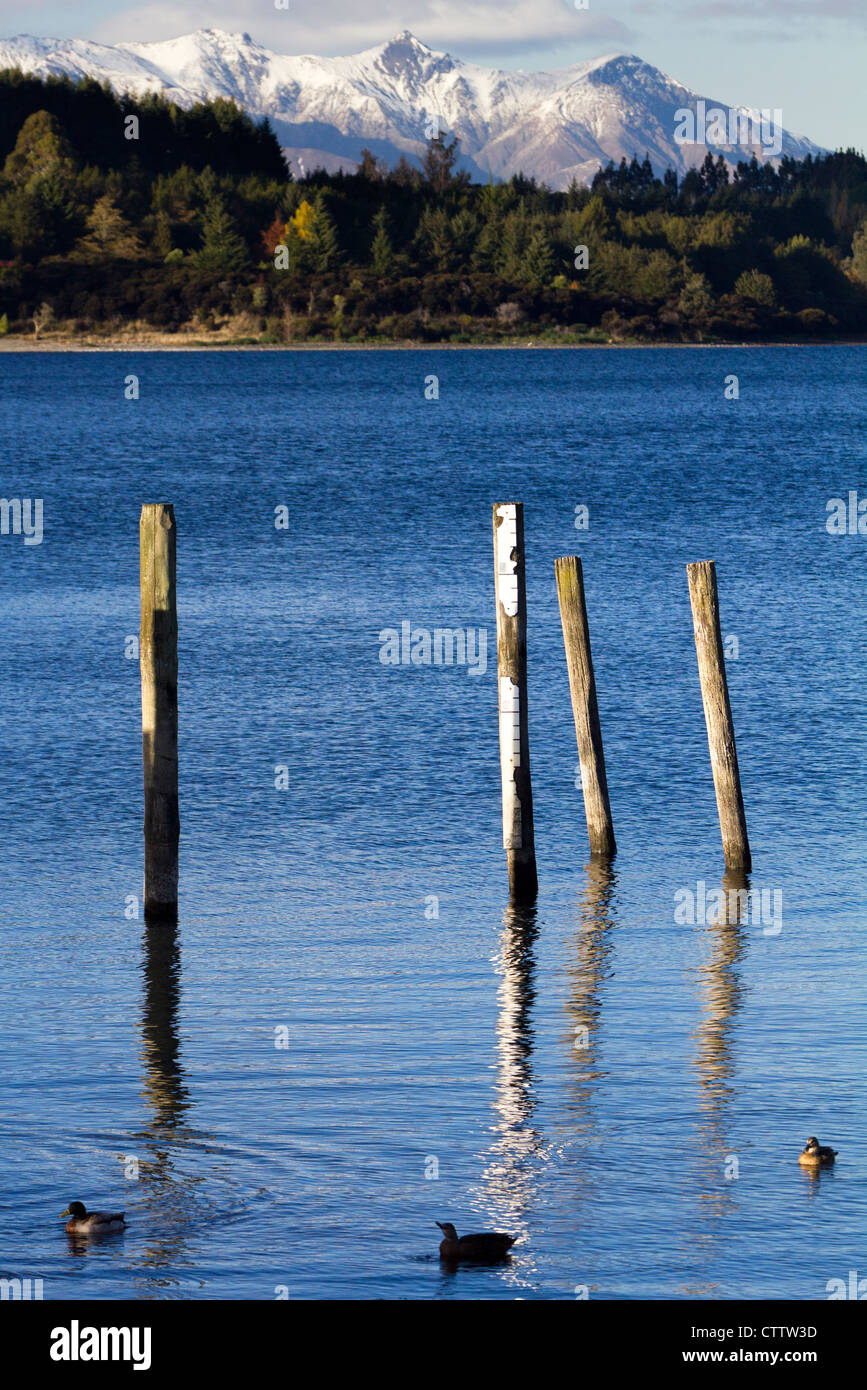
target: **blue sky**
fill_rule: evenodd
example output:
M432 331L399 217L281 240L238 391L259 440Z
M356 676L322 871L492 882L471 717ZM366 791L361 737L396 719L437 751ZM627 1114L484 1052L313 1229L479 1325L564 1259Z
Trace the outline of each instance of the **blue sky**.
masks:
M720 101L781 109L784 126L831 148L851 145L867 151L867 3L863 0L642 0L588 0L587 10L576 10L574 0L372 0L367 6L340 0L289 0L289 9L277 10L274 0L175 0L125 4L122 0L80 0L73 6L53 0L0 0L0 33L93 38L105 42L158 40L205 26L245 32L264 45L286 53L348 54L376 44L407 27L430 46L491 66L553 69L612 51L632 51L704 95Z

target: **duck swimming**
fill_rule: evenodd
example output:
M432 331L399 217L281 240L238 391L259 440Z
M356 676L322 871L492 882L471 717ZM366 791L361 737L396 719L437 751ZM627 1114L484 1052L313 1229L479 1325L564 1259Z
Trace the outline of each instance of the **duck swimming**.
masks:
M125 1213L87 1212L84 1204L74 1200L60 1216L69 1217L65 1229L68 1234L100 1234L122 1230L125 1225Z
M459 1238L455 1226L451 1223L437 1223L444 1235L439 1248L440 1258L447 1260L462 1260L482 1262L493 1262L503 1259L515 1243L517 1238L504 1233L472 1233Z
M833 1165L837 1151L827 1146L820 1146L817 1138L813 1136L808 1138L804 1149L799 1155L799 1163L804 1166L812 1167Z

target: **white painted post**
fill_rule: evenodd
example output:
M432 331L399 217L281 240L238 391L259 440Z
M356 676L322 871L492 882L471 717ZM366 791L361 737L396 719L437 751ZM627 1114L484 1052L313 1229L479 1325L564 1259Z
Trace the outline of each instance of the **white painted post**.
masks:
M535 899L538 888L535 852L529 753L526 654L526 609L523 516L522 503L495 504L493 512L497 625L498 693L503 829L503 843L506 850L511 897L519 902Z

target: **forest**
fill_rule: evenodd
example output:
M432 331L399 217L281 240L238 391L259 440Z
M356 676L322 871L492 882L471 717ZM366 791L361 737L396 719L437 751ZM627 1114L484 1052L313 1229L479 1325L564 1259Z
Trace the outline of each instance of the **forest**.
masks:
M406 157L389 169L366 151L357 173L293 177L273 130L222 98L182 109L160 95L120 96L96 81L35 77L8 69L0 73L0 334L61 341L115 339L218 343L542 343L856 340L867 336L867 160L853 149L773 166L744 159L732 170L719 153L685 175L655 173L646 157L609 165L591 183L558 193L518 173L507 181L473 184L456 169L457 143L440 134L418 160Z

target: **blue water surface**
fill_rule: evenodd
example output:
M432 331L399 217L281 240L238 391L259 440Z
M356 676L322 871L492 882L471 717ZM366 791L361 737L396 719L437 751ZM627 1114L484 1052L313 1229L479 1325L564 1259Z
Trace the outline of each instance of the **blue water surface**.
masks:
M0 763L2 1103L0 1107L0 1276L42 1278L45 1298L825 1299L828 1280L867 1275L864 988L867 867L867 535L828 535L827 501L867 487L864 468L866 347L671 349L9 353L0 354L1 494L44 500L43 543L0 535ZM177 932L141 922L142 812L138 630L138 517L143 501L172 501L178 524L181 900ZM491 505L511 499L525 503L531 751L540 888L536 910L509 909L501 835ZM723 864L695 656L685 564L715 559L753 863L750 886L782 900L775 920L676 922L676 895L721 888ZM612 867L590 862L553 570L555 556L582 555L618 854ZM400 625L484 629L485 667L383 664L380 634ZM519 1235L511 1262L498 1268L440 1268L436 1220ZM125 1234L99 1243L70 1242L57 1215L72 1198L128 1212ZM809 1133L841 1151L836 1167L811 1178L795 1159ZM739 399L725 399L726 375L738 375ZM139 400L124 398L128 375L140 378Z

